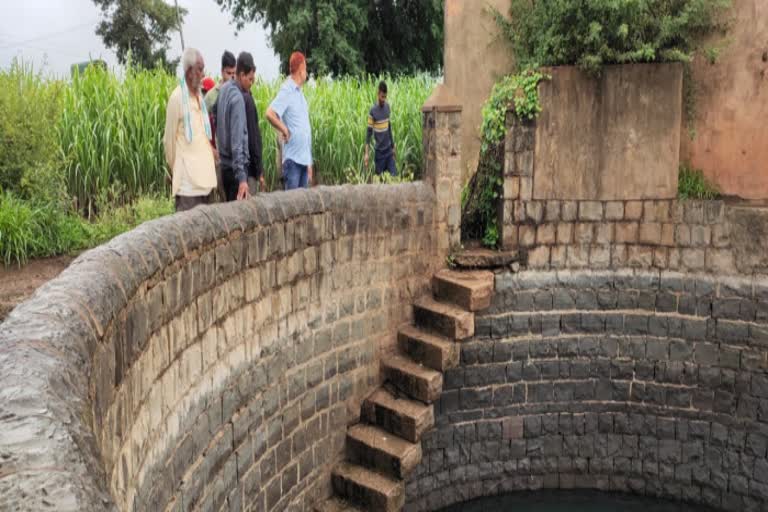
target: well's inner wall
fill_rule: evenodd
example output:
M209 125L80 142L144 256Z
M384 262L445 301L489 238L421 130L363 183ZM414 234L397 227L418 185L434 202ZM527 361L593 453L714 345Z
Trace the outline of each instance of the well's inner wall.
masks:
M394 327L408 319L411 296L425 292L433 266L432 196L425 184L413 184L368 194L347 188L325 195L309 193L282 196L265 205L206 210L195 219L228 232L196 246L144 284L109 328L96 351L92 385L96 433L113 495L120 510L217 510L227 505L238 510L279 510L308 506L330 493L329 468L342 456L348 416L353 416L362 398L378 383L378 351L392 348ZM237 213L262 219L258 226L243 228Z
M597 272L579 271L507 273L497 275L493 307L476 319L476 337L462 345L460 367L445 372L445 389L436 408L436 429L425 437L423 461L408 483L408 511L432 510L478 497L522 490L591 488L686 500L734 511L764 511L768 503L768 379L765 374L768 345L768 285L752 278L717 278L701 275L630 270Z

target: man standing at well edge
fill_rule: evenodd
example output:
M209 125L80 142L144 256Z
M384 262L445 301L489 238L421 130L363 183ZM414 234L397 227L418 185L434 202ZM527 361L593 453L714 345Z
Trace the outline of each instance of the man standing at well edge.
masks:
M266 111L266 116L271 125L279 132L281 138L284 143L282 169L286 190L306 187L312 183L313 175L312 144L311 130L307 103L301 88L307 79L307 71L306 60L303 54L295 51L291 56L289 62L290 77L283 83L276 97Z
M217 181L214 160L214 150L210 142L212 134L208 114L201 93L201 85L204 69L204 62L200 52L192 48L188 48L183 52L182 61L184 76L170 95L167 106L165 131L163 140L166 161L172 172L172 193L175 199L176 211L184 211L209 202L211 192L217 185Z

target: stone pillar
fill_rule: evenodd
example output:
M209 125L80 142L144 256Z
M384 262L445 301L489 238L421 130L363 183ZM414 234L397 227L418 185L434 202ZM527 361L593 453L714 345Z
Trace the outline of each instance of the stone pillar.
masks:
M503 176L503 194L499 206L499 219L501 248L505 250L513 250L518 248L518 236L519 226L526 218L524 210L525 202L532 201L533 191L534 157L536 125L534 121L519 121L513 112L508 112L506 118L506 128Z
M451 249L459 246L461 241L460 227L461 223L461 192L462 188L461 165L461 119L462 107L453 95L441 83L423 106L424 181L430 184L435 190L437 204L435 212L439 229L438 248L441 254L447 254Z

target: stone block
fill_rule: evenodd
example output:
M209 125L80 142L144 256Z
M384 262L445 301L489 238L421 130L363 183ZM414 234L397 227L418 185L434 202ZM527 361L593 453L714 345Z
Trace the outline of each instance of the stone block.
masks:
M596 201L583 201L579 203L579 219L585 221L601 221L603 216L603 203Z
M643 210L643 201L628 201L625 203L624 214L624 220L633 220L638 221L642 218Z
M506 200L517 200L520 196L520 177L507 177L504 179L503 198Z
M598 244L610 244L613 240L613 236L614 224L610 223L602 223L596 225L595 230L595 242Z
M545 220L548 222L558 222L561 218L561 201L556 201L551 200L546 202L545 213Z
M536 243L536 226L526 224L519 226L519 237L518 242L521 247L533 247Z
M710 243L711 235L711 231L710 227L702 225L695 225L691 227L691 245L695 247L707 247Z
M547 246L540 246L529 251L528 255L528 259L527 263L530 268L548 268L550 263L550 248Z
M561 207L561 220L565 222L572 222L577 219L578 209L578 202L574 201L563 201Z
M555 224L542 224L537 227L536 243L542 245L553 245L556 241L556 233Z
M594 240L594 229L595 225L592 223L587 223L581 222L575 224L575 242L578 244L591 244Z
M700 270L704 268L706 263L705 260L705 251L702 249L686 248L681 251L681 265L685 268L691 270Z
M561 245L568 245L573 243L573 230L574 224L568 223L559 223L557 226L557 243Z
M609 201L605 203L605 219L609 221L618 221L624 219L624 203L620 201Z
M662 229L661 224L653 222L645 222L640 224L639 233L639 241L641 244L654 245L658 245L661 241Z
M638 242L639 224L632 222L626 222L622 223L617 223L615 227L615 239L617 243L624 244L632 244Z

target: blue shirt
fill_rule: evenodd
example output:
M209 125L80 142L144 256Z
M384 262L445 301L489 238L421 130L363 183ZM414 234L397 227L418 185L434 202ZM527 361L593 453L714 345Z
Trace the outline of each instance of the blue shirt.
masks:
M312 139L308 108L307 102L301 90L292 79L288 78L282 85L276 97L270 106L290 131L290 139L284 147L282 156L283 162L291 160L298 164L308 166L313 164L312 151Z

